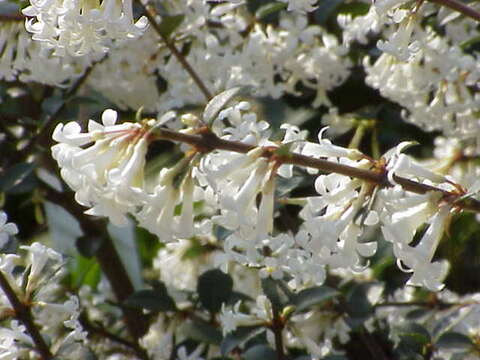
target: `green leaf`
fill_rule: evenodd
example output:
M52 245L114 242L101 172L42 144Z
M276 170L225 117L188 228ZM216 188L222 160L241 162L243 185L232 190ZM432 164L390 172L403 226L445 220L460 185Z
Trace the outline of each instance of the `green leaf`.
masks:
M363 283L361 284L355 284L346 295L346 307L348 312L350 316L354 319L362 321L373 313L373 306L370 302L367 295L369 288L374 284L368 283Z
M261 280L262 289L265 294L272 304L273 310L277 312L280 312L284 306L286 299L281 297L278 288L276 281L270 278L265 278Z
M359 2L355 1L357 2L348 2L340 5L338 9L338 13L343 14L348 14L354 17L366 15L368 13L370 6L368 3Z
M256 345L246 350L242 357L246 360L275 360L279 357L278 356L275 350L274 350L270 347L266 345Z
M328 355L324 357L323 356L322 360L348 360L348 358L346 356L342 355Z
M141 265L138 252L136 236L135 235L135 223L129 219L128 223L122 227L116 226L110 222L107 225L107 230L113 242L114 246L120 257L136 290L140 289L144 287L142 273Z
M58 111L65 103L65 101L62 96L58 95L54 95L47 98L42 102L41 107L43 111L46 115L52 115Z
M328 1L322 1L320 2L318 7L315 11L314 16L317 23L323 26L339 6L340 7L345 0L330 0Z
M259 20L267 16L279 11L283 10L287 8L287 3L283 2L271 2L266 4L259 7L255 13L255 17Z
M277 177L276 182L276 195L277 197L281 197L285 196L298 187L306 179L304 179L300 176L293 176L290 178Z
M242 326L244 327L239 327L234 331L225 336L220 346L221 355L225 356L229 354L235 348L240 346L258 333L263 330L263 326Z
M471 339L467 336L461 333L453 332L448 332L443 334L442 334L435 344L438 347L454 350L465 350L469 348L472 348L473 344Z
M196 319L184 323L180 330L182 334L184 334L194 340L205 343L210 344L216 345L220 345L222 341L222 335L219 329L205 321L200 319Z
M392 332L395 336L399 338L403 346L407 346L413 349L417 349L417 352L420 352L423 348L425 346L431 342L431 338L429 333L426 328L416 323L410 322L398 327L393 327Z
M159 25L159 31L163 37L168 38L169 38L172 33L178 28L183 21L186 15L182 14L178 14L180 15L163 16L162 19L161 23Z
M411 311L409 311L406 315L406 319L409 320L413 320L411 321L417 320L425 316L430 313L430 311L429 309L421 308L419 309L415 309Z
M227 302L232 295L233 285L233 281L230 275L224 273L218 269L214 269L205 272L199 277L198 281L197 290L201 304L208 310L213 313L217 313L221 309L222 303Z
M13 190L22 184L37 166L33 163L29 163L23 162L14 165L6 170L0 178L0 192L5 192L7 193Z
M80 255L77 255L71 267L70 276L70 285L75 288L79 288L83 285L87 285L94 289L98 284L100 282L101 274L100 266L99 265L95 258L87 258Z
M62 207L53 203L47 201L43 203L50 236L52 243L52 247L57 251L72 256L76 256L78 253L75 246L77 239L83 235L83 233L77 220L77 219Z
M124 303L125 306L144 309L155 312L176 311L176 305L174 301L170 296L164 284L160 282L160 286L154 289L148 289L140 290L134 293L127 298Z
M327 286L317 286L319 287L314 287L303 290L294 296L293 303L296 307L295 312L301 312L308 309L313 306L322 303L331 299L339 295L340 293L334 289Z
M203 115L203 121L208 124L211 125L216 118L220 111L224 109L229 102L235 97L239 95L248 91L251 87L235 87L222 92L211 99L206 106Z

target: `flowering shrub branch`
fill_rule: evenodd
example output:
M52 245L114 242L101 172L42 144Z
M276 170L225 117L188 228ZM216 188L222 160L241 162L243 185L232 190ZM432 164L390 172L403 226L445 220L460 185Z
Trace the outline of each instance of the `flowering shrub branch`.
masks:
M47 345L35 323L31 313L30 306L24 303L18 298L16 293L10 285L6 277L4 276L3 271L0 270L0 287L7 297L13 309L14 317L20 321L25 326L28 333L31 337L36 349L41 357L42 360L52 359L53 357L48 346Z
M143 10L145 15L148 19L149 22L163 41L167 47L175 57L180 63L185 70L191 77L202 93L205 97L207 101L213 97L210 91L197 73L192 67L187 60L177 48L174 43L170 38L169 40L169 34L167 34L160 28L160 24L157 22L158 14L156 14L154 7L151 5L144 5L141 0L136 0L136 2Z
M274 161L280 164L289 164L317 169L327 173L336 173L347 176L356 178L382 186L393 186L388 180L388 175L386 169L368 170L354 167L326 160L285 151L276 146L263 147L259 152L260 156ZM241 153L248 153L257 147L238 141L233 141L222 139L217 136L207 128L203 128L199 129L197 134L190 134L174 131L164 128L156 128L153 132L154 138L158 139L175 141L188 144L198 151L203 152L209 152L216 149ZM420 194L424 194L430 191L436 191L441 193L445 200L455 203L459 208L476 212L480 212L480 202L474 198L464 197L464 192L449 191L433 186L408 179L397 175L392 175L395 183L400 184L405 190ZM371 167L375 167L375 160Z

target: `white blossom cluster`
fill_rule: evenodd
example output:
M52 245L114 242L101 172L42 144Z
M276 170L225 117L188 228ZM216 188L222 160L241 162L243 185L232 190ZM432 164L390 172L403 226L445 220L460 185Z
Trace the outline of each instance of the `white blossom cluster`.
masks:
M39 243L34 243L29 246L21 246L21 251L27 254L2 254L0 258L0 270L19 300L30 305L32 317L42 336L49 338L51 352L60 356L80 356L86 338L86 334L79 322L80 311L78 298L72 295L66 296L61 291L60 281L66 274L62 255ZM36 345L27 331L25 325L18 321L7 317L3 320L0 339L0 357L7 359L33 359L37 356L34 349ZM2 312L15 311L6 294L3 290L0 294L0 307ZM24 271L19 271L20 267Z
M81 56L91 54L102 54L107 52L112 41L117 40L122 41L126 38L132 38L140 36L148 24L147 18L143 17L136 21L133 18L132 0L117 1L113 0L100 1L76 1L72 0L58 1L38 1L34 0L21 12L28 17L25 26L28 31L33 34L32 38L42 43L46 49L54 49L54 55L63 56L67 54L73 56Z
M445 29L445 35L441 34L431 26L422 26L422 18L438 10L430 4L424 4L418 10L413 2L401 0L402 1L376 1L366 15L354 18L347 16L339 16L338 20L344 30L343 34L345 43L349 44L355 40L364 43L368 41L367 34L380 33L381 38L377 43L377 48L381 51L381 55L376 57L366 56L363 61L367 74L366 83L379 90L383 96L401 105L405 110L405 119L429 131L439 130L448 136L454 136L460 139L478 141L479 119L480 99L478 89L480 81L480 71L478 55L464 52L462 44L474 39L477 34L469 19L454 17L455 13L440 11L437 17Z
M14 35L8 28L0 30L0 39L8 45L2 55L9 61L1 62L8 72L3 78L13 80L19 71L19 64L9 64L14 61L15 47L33 43L35 47L29 53L33 60L21 68L29 69L28 75L23 75L21 81L37 81L57 85L80 76L92 62L100 60L105 53L110 54L94 67L92 75L88 77L87 83L122 108L137 109L142 106L148 111L165 111L188 104L201 104L205 100L180 63L161 42L153 29L147 29L146 19L133 20L131 0L123 1L108 0L95 5L76 1L33 1L23 12L27 16L26 29L34 35L30 37L16 22L11 26L17 29ZM259 96L279 97L286 93L296 95L299 84L316 92L313 106L329 104L327 92L342 83L349 76L351 63L346 56L346 49L335 37L318 26L308 25L306 12L314 9L314 1L289 1L288 8L295 12L283 14L278 26L260 24L246 12L244 1L218 4L205 1L189 0L189 1L163 3L169 14L184 14L184 19L172 37L172 41L179 50L188 47L186 59L197 72L202 73L202 79L210 90L217 93L237 85L253 85ZM17 61L25 61L24 53L18 52ZM166 90L158 87L159 82L165 82ZM47 65L51 66L52 71L44 71ZM22 36L18 46L16 36ZM248 37L239 35L248 31Z
M31 35L26 32L23 24L15 22L3 23L0 29L0 79L11 81L17 79L23 82L35 82L63 87L67 87L71 85L73 81L82 75L91 62L87 57L75 57L68 56L62 57L54 56L51 50L42 48L40 44L36 41L32 40Z
M430 171L402 152L409 144L403 143L383 156L385 170L392 187L377 188L374 184L339 174L318 175L315 182L316 195L303 199L304 207L300 213L303 223L297 233L275 233L273 224L275 217L275 192L277 176L292 178L292 165L281 164L263 157L265 149L287 147L293 152L364 170L373 168L376 163L357 150L334 145L320 134L318 144L304 140L306 134L291 126L284 126L285 135L281 142L269 141L270 133L266 122L258 121L248 102L243 101L221 110L212 128L221 139L240 142L254 146L247 154L217 150L205 154L187 155L173 167L161 169L156 185L147 185L143 178L146 151L154 133L153 120L131 123L114 124L117 116L113 110L105 110L102 125L90 120L88 132L84 133L76 122L57 126L53 137L59 143L52 148L54 158L58 161L63 177L76 193L77 201L90 208L86 214L108 216L114 223L122 225L127 214L133 215L142 227L157 235L162 242L193 238L212 239L212 231L219 226L231 232L221 245L224 252L215 256L215 264L226 269L231 262L259 270L260 277L290 278L289 285L294 288L323 283L326 269L348 269L359 272L365 269L365 259L375 254L377 243L363 240L364 229L380 223L385 239L391 243L400 268L412 274L409 284L424 286L433 290L440 289L448 268L446 263L432 260L450 218L458 209L453 202L468 191L464 190L447 200L441 190L456 194L459 188L449 177ZM440 190L417 194L406 192L395 180L397 176L415 180ZM418 230L424 223L431 224L416 245L411 245ZM478 185L477 181L469 184L474 192ZM195 129L187 128L182 132L191 133ZM164 267L171 260L163 259ZM204 219L202 214L209 214L210 218Z

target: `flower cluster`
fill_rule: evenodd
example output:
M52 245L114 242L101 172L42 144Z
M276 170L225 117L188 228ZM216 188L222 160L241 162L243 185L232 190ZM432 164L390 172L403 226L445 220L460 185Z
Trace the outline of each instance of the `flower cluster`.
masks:
M79 56L90 54L96 55L106 53L113 40L123 40L127 38L137 37L142 34L148 23L144 16L135 22L133 18L132 0L124 0L120 1L108 0L99 3L68 0L64 1L37 1L33 0L27 8L23 9L23 14L29 17L26 21L25 28L31 33L34 40L42 42L47 49L53 49L55 55L62 56L66 55Z
M51 343L51 351L62 357L67 350L72 354L80 352L87 335L83 330L78 319L80 314L78 297L71 295L65 297L61 292L60 281L66 274L62 255L39 243L34 243L29 246L21 246L21 252L26 252L25 256L14 254L2 254L0 260L0 270L17 297L24 303L31 307L31 311L36 325L44 336L49 336ZM2 336L0 342L0 355L5 358L29 358L35 343L30 334L26 331L26 327L17 320L11 320L7 318L3 320ZM2 291L0 295L0 307L5 314L12 306L6 294ZM20 266L24 271L18 271Z
M116 114L112 109L103 113L103 125L90 121L88 133L82 133L76 122L58 126L53 135L58 143L51 149L61 168L62 176L75 191L77 201L90 208L86 214L107 216L116 224L124 224L128 213L133 215L140 225L156 235L163 243L185 238L183 245L171 245L180 250L191 243L187 239L202 239L207 242L215 241L214 229L220 227L230 232L221 244L224 253L215 255L215 264L226 269L231 262L259 270L260 277L289 278L291 288L301 289L306 286L323 284L326 269L348 269L357 273L365 270L365 259L375 255L377 243L368 240L368 229L381 223L385 239L391 243L400 268L413 274L409 283L439 290L448 268L445 262L431 261L452 215L460 209L455 206L455 200L466 194L466 190L443 175L430 171L402 152L410 143L403 143L388 152L377 162L355 150L334 145L320 134L318 143L306 142L304 133L294 126L282 126L285 133L283 140L275 142L268 140L270 133L268 123L258 120L249 103L241 100L218 112L212 128L220 141L239 142L252 146L247 153L219 150L188 154L173 167L161 169L156 185L147 186L142 176L148 144L155 135L154 120L114 125ZM303 209L299 212L303 222L296 233L274 233L277 177L292 178L292 165L281 163L282 150L324 160L339 166L366 171L381 167L391 187L383 187L349 176L337 174L318 175L315 182L317 195L302 199ZM403 190L397 182L401 177L413 179L433 188L423 194L412 194ZM415 247L411 245L415 234L424 223L431 224ZM182 133L195 133L195 128L185 128ZM165 265L171 251L165 250ZM184 119L196 119L193 115L183 115ZM309 172L315 174L317 170L306 167ZM95 142L86 149L81 146ZM202 219L207 213L211 219Z

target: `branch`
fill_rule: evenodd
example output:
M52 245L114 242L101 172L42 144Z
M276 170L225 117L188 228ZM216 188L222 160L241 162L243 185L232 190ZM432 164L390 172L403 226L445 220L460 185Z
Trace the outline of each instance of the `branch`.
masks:
M444 6L459 12L468 17L480 22L480 12L472 8L457 0L427 0L434 3L435 3L439 5Z
M281 163L313 168L329 173L336 173L370 182L383 187L393 186L388 180L387 171L378 171L362 169L329 161L324 159L310 157L293 152L278 157L275 153L278 148L264 147L262 157L271 158L275 156L275 160ZM202 132L197 135L186 134L162 128L153 130L154 138L186 143L203 152L208 152L215 149L220 150L224 150L241 153L247 153L255 148L255 146L240 142L221 139L209 130ZM404 190L416 193L423 194L430 191L434 191L442 193L445 200L457 199L459 195L456 193L394 175L393 177L396 183L400 184ZM480 212L480 201L470 198L466 198L455 202L455 205L465 210Z
M63 96L64 100L54 113L50 115L40 128L37 134L29 140L29 142L12 158L11 162L15 162L20 161L30 155L37 146L42 145L48 148L51 142L51 135L54 127L57 123L60 114L70 99L69 98L77 92L79 88L83 85L93 69L94 63L87 68L85 72L72 86Z
M277 360L284 360L285 357L282 332L284 327L284 323L279 313L279 309L273 306L272 310L273 316L272 324L270 327L274 334L275 348L277 355Z
M103 272L106 276L119 303L121 303L134 292L134 287L122 262L111 240L106 233L105 227L105 223L96 221L87 216L83 212L83 208L75 202L71 201L70 197L63 193L58 192L50 188L44 188L47 192L47 199L61 206L75 217L80 224L81 229L85 235L91 238L99 237L103 240L95 255ZM128 330L136 344L148 329L148 324L146 316L139 309L128 308L122 307L123 316ZM143 353L137 354L144 360Z
M100 324L93 324L88 318L87 313L81 313L79 320L84 330L85 330L91 335L97 335L108 339L119 344L120 344L136 353L141 359L148 359L146 352L141 348L139 346L136 342L132 342L125 339L117 335L110 332L106 329Z
M171 52L175 56L182 66L188 73L205 97L208 102L213 96L199 76L192 67L187 60L176 47L172 41L166 36L165 36L160 27L160 24L156 20L157 15L155 9L150 5L144 5L141 0L137 0L137 4L142 8L147 18L154 29L157 33L162 39L167 47Z
M0 271L0 286L4 292L14 310L16 318L23 323L27 331L30 335L35 346L42 359L43 360L52 359L53 357L48 347L35 324L29 307L20 301L1 270Z

